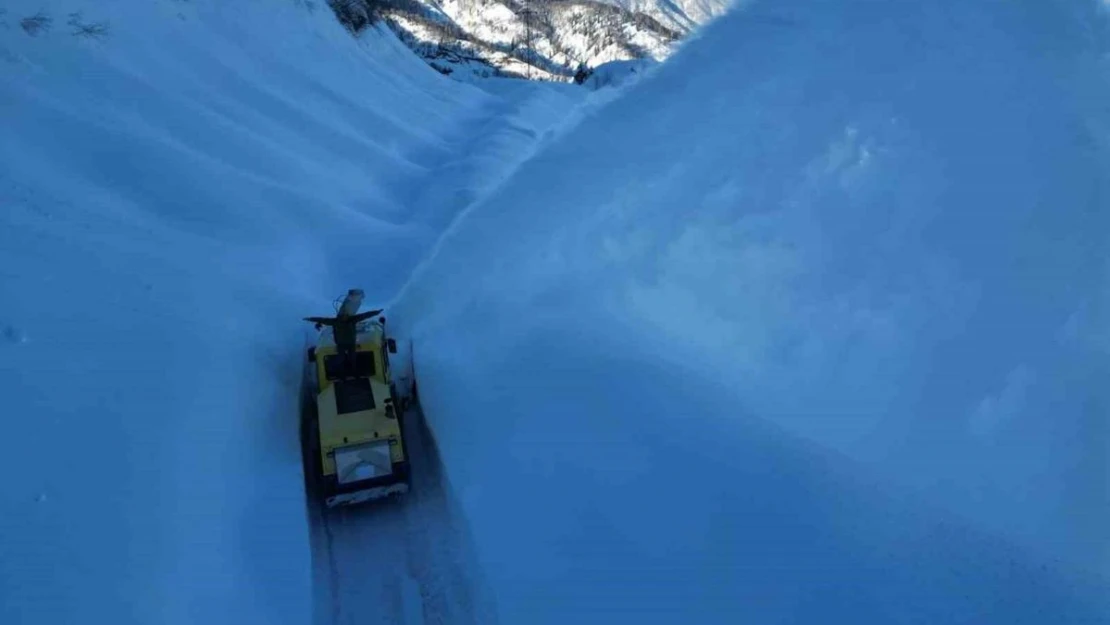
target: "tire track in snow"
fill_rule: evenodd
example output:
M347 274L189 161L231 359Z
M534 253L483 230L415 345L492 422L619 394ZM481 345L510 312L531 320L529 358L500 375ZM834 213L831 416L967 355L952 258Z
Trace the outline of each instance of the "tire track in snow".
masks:
M338 584L339 577L338 572L338 567L334 555L334 537L332 532L326 523L320 522L324 530L329 577L329 581L328 588L330 592L330 599L332 622L336 624L339 620L339 613L338 611L340 603L339 598L340 594ZM320 510L321 520L325 510L321 505Z
M309 502L317 514L310 514L317 603L315 612L317 625L429 625L490 623L489 619L478 619L476 612L493 613L492 606L475 606L475 596L482 596L471 555L465 525L457 521L448 486L442 478L439 456L417 405L406 414L405 434L413 467L413 487L406 496L348 508L327 509L315 502Z

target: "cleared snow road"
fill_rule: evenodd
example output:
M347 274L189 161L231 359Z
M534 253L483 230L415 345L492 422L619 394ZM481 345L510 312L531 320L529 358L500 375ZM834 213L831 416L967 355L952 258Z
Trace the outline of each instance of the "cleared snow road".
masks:
M323 625L371 624L410 625L492 623L495 619L492 603L483 583L473 573L471 543L466 526L452 499L442 474L439 455L418 404L407 413L405 432L413 467L412 489L406 496L349 508L327 509L317 501L309 501L315 603L314 622Z
M477 576L469 535L443 476L440 457L418 404L409 412L405 434L413 465L413 489L403 498L329 511L317 502L309 501L314 595L314 621L320 625L374 624L381 623L411 625L494 623L496 618L492 599ZM485 89L495 96L485 108L467 122L465 129L447 143L437 162L427 168L422 184L413 184L402 201L411 211L408 218L432 233L442 232L459 213L495 188L546 139L550 139L562 124L573 123L575 107L581 103L581 91L562 85L546 85L516 81L492 81ZM385 301L394 285L387 283L359 283L370 292L371 301ZM359 273L357 280L364 280L367 273Z

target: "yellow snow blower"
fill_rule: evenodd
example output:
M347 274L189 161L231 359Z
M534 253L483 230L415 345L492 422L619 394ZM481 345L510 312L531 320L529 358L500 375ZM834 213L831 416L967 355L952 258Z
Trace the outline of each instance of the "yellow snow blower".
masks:
M403 434L404 404L391 377L389 354L396 353L396 342L386 336L385 318L380 316L381 309L357 314L363 295L362 290L350 290L334 317L308 317L321 332L316 345L308 350L308 360L314 367L315 411L307 411L304 433L305 451L318 474L314 475L328 507L361 503L407 492L410 484L410 467Z

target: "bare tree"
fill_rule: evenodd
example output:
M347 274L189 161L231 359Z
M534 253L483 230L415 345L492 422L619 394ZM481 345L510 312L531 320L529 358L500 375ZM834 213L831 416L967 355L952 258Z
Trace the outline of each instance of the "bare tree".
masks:
M97 39L101 39L107 36L109 31L109 27L107 23L84 23L81 12L76 12L69 15L68 25L73 28L72 35L79 37Z
M360 32L375 21L372 14L364 0L328 0L329 4L342 24L351 32L356 34Z
M46 13L40 11L34 15L21 20L20 25L27 34L32 36L36 36L41 32L48 32L54 20Z
M526 72L528 80L532 80L532 60L535 55L534 21L536 16L533 8L528 5L523 5L520 14L525 26L524 50L522 58L526 65Z

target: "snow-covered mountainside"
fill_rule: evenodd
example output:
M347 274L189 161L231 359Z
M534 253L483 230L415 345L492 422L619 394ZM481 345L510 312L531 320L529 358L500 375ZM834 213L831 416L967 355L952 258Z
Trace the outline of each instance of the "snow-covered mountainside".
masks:
M0 12L0 624L480 625L930 623L1105 625L1110 622L1110 456L1110 213L1110 16L1102 0L879 2L872 0L756 0L712 23L655 69L620 61L597 79L635 83L628 91L496 78L464 84L436 73L382 24L351 37L322 4L308 0L6 0ZM326 514L305 493L298 433L308 315L329 313L332 297L357 285L386 310L398 342L411 345L428 432L413 442L414 491L408 499Z
M737 0L603 0L607 3L622 7L630 11L649 15L664 24L680 30L690 30L706 23L722 15L734 4Z
M593 0L332 0L332 7L353 28L378 20L386 22L410 47L442 73L465 80L481 77L508 76L561 81L573 80L580 69L588 70L610 62L640 59L666 59L680 39L702 23L722 13L730 4L724 0L702 0L683 4L662 0L637 0L617 2Z

